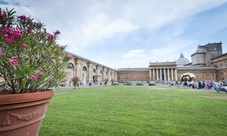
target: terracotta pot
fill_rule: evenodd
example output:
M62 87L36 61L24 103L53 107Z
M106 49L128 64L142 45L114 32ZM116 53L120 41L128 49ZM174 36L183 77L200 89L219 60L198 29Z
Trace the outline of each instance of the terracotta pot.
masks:
M74 82L74 88L75 90L78 84L77 82Z
M33 93L15 94L8 94L0 95L0 136L38 136L38 134L42 121L42 120L45 116L45 113L47 109L49 101L50 101L54 94L54 90L47 90L49 91L37 92Z

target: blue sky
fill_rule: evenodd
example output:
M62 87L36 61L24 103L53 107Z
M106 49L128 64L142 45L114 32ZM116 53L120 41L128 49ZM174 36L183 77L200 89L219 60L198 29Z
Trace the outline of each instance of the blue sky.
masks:
M17 15L21 15L32 16L35 20L43 22L46 25L47 31L52 32L59 29L61 32L58 42L63 45L68 44L67 51L71 52L80 56L91 60L112 68L128 68L148 67L149 62L164 62L177 60L182 52L187 59L191 60L191 54L197 50L198 45L204 45L208 43L218 42L222 42L223 53L227 53L227 0L160 0L114 0L110 1L94 0L66 0L62 1L44 0L0 0L0 8L13 8L17 11Z

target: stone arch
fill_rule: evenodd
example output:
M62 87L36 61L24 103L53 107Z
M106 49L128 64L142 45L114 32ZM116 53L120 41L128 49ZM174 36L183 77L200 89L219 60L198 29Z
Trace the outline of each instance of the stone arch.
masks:
M225 79L224 74L223 72L219 72L219 78L220 76L219 80L224 80Z
M96 73L96 69L94 67L93 72L94 73Z
M73 63L69 62L68 61L67 68L70 69L74 69L74 67Z
M87 67L85 66L83 66L82 70L87 72Z

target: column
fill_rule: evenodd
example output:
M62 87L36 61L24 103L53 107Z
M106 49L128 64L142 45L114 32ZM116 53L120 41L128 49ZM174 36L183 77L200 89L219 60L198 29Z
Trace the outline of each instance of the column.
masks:
M162 82L162 69L160 69L160 79Z
M154 82L155 78L155 69L153 69L153 77L152 79Z
M177 70L175 67L175 81L178 81Z
M157 80L159 80L158 75L158 69L156 69L156 74L157 78L156 76Z
M164 81L166 81L166 72L164 67Z
M174 77L173 79L173 67L171 70L171 79L173 82Z
M203 73L201 71L201 82L203 79Z
M149 69L149 82L151 79L151 69Z
M170 80L169 77L169 68L167 69L168 79L167 78L168 82Z
M212 78L209 80L213 81L213 74L212 72L210 77Z
M216 82L216 73L214 73L214 79Z

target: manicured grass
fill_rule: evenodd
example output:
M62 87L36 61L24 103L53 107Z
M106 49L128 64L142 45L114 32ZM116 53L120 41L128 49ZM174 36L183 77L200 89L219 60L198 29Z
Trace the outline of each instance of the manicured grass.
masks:
M121 85L117 86L107 86L88 88L79 88L75 90L61 91L56 91L55 95L49 105L48 110L42 124L39 134L39 136L65 136L88 135L103 135L110 136L114 135L121 136L121 135L136 136L140 135L169 136L175 135L180 136L192 135L201 136L223 136L227 134L227 94L212 92L178 88L170 88L162 85L154 86L126 86Z

